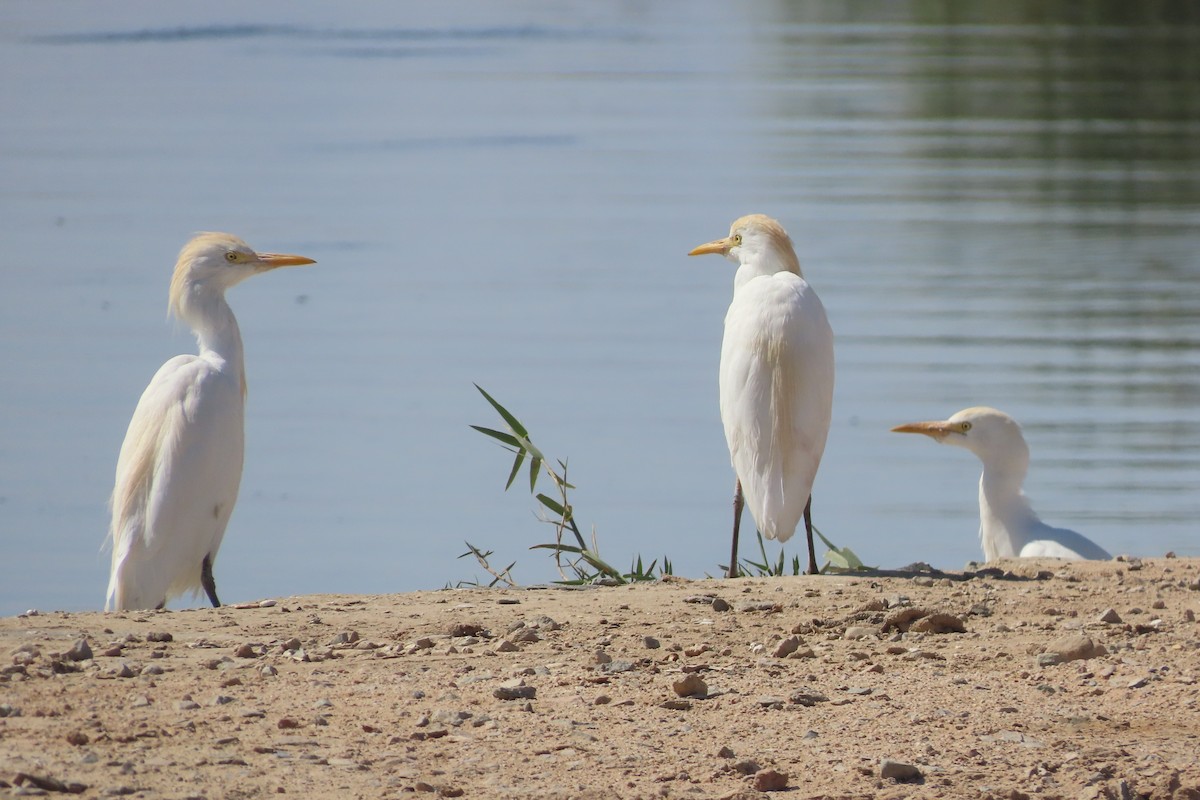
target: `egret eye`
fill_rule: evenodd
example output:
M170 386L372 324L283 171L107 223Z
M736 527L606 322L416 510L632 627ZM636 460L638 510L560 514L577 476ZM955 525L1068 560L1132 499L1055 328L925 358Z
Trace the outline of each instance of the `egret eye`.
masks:
M736 234L732 237L735 245L740 245L742 242L742 234Z
M239 254L233 251L230 251L225 254L225 260L231 263L236 263L239 259Z
M961 430L965 433L972 429L972 423L968 421L961 422Z

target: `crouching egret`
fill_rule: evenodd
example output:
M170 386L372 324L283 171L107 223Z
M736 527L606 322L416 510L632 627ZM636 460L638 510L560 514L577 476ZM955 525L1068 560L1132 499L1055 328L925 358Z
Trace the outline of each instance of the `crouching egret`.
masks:
M161 608L169 598L203 589L214 607L219 605L212 568L238 494L243 462L246 382L242 342L237 322L224 296L226 290L250 276L278 267L316 263L303 256L257 253L238 237L221 233L201 233L186 244L180 253L170 286L168 310L191 327L198 341L199 355L179 355L166 362L154 376L138 402L119 455L111 507L112 563L105 610Z
M688 255L719 254L738 264L732 300L726 315L719 371L720 411L735 476L732 550L727 576L738 575L738 536L743 505L748 506L760 532L769 539L789 540L803 516L807 537L810 575L818 572L812 534L811 493L830 427L834 376L833 334L820 299L804 278L790 238L778 221L755 213L735 220L728 236L696 247Z
M947 420L910 423L893 428L893 432L925 434L940 443L966 448L975 454L984 465L979 485L980 536L986 561L1014 557L1030 558L1043 557L1070 559L1110 559L1110 554L1081 534L1067 529L1055 528L1043 523L1034 511L1022 488L1029 464L1029 450L1018 423L1005 413L989 407L972 407L956 413Z

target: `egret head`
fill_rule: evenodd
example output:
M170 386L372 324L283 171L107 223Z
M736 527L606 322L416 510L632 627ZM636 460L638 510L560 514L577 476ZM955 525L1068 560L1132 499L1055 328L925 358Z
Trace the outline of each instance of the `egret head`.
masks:
M790 238L780 222L762 214L752 214L739 218L733 222L728 236L699 246L690 251L688 255L719 254L740 265L753 262L777 264L779 269L801 274L800 265Z
M996 409L987 407L973 407L959 411L946 420L909 423L892 428L893 432L926 434L940 443L962 447L972 451L985 462L997 458L1028 458L1028 450L1019 425L1012 417Z
M207 232L196 235L184 246L179 255L170 287L169 307L173 314L179 315L188 294L197 291L207 291L219 294L252 275L282 266L313 264L314 260L299 255L264 253L257 253L241 239L230 234Z

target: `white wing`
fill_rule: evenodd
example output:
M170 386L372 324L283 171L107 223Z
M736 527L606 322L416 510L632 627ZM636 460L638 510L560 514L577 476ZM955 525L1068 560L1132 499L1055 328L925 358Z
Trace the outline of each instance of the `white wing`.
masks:
M174 595L200 590L201 562L206 554L214 560L237 497L243 464L244 406L240 380L201 356L176 356L161 367L141 397L130 424L118 461L110 533L114 546L106 609L153 608Z
M798 275L785 272L754 278L738 289L726 315L719 379L721 414L734 469L741 483L746 504L764 537L786 541L794 532L809 498L829 430L834 378L833 335L822 304L813 289Z

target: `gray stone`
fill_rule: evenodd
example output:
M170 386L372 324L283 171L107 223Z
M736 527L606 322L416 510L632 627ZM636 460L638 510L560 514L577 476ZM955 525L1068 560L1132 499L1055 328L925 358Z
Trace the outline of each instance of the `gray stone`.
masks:
M1042 654L1045 658L1039 657L1038 662L1041 667L1050 664L1064 663L1076 660L1084 660L1108 654L1103 645L1095 642L1088 637L1078 634L1071 634L1057 639L1048 644Z
M493 696L502 700L531 699L536 698L536 688L531 686L527 686L522 679L514 679L503 683L493 691Z
M70 649L62 656L67 659L75 662L93 659L93 652L86 638L82 638L75 641Z
M828 702L829 698L825 695L811 690L804 690L793 693L789 699L791 703L809 707L813 706L820 702Z
M461 710L450 710L440 709L433 712L429 717L430 721L454 727L459 727L467 720L472 717L472 713Z
M1099 619L1100 622L1111 624L1119 624L1123 621L1116 610L1110 607L1102 613Z

